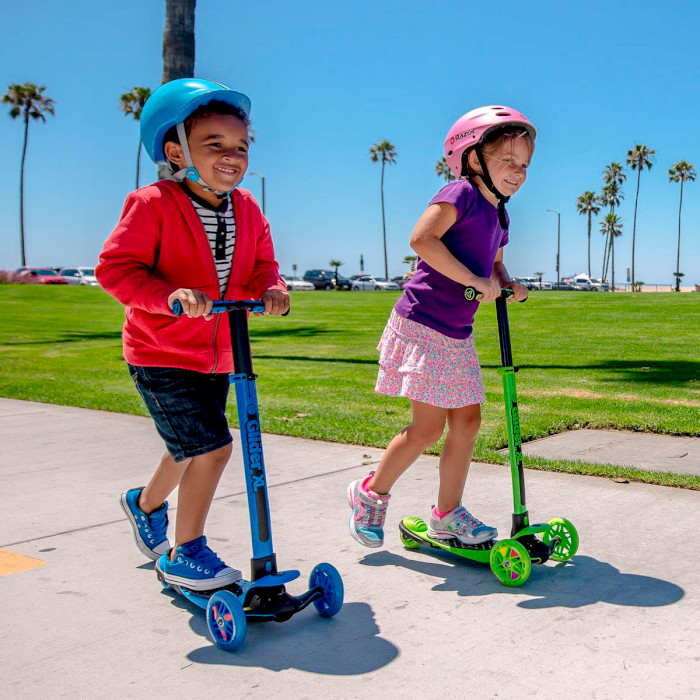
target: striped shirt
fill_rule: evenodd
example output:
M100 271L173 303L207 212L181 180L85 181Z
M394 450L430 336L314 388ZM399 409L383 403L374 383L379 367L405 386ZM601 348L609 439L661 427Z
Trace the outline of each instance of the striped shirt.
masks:
M216 208L187 189L186 191L196 211L199 216L208 239L216 267L221 297L223 299L230 275L236 239L236 224L233 209L229 198L223 199L221 205Z

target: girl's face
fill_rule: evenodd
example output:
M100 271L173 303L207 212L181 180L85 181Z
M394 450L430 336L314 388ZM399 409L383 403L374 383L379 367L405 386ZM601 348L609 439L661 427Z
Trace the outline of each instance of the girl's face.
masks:
M526 179L531 156L531 149L525 138L510 138L498 148L493 151L484 149L483 153L490 176L495 187L505 196L511 196L518 191Z

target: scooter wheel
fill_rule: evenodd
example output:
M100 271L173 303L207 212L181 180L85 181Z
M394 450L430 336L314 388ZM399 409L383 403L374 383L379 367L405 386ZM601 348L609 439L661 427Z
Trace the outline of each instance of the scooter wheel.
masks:
M405 548L411 550L416 549L420 547L420 543L416 541L412 538L407 536L402 532L400 530L400 538L401 542Z
M490 567L493 573L502 584L509 587L515 587L523 585L529 577L531 570L531 559L525 547L515 539L505 539L495 543L491 551L490 560Z
M322 596L314 600L313 604L316 608L320 616L329 618L337 614L343 606L344 596L344 588L341 576L335 567L327 563L319 563L312 571L309 578L309 588L321 587L323 591Z
M563 518L553 518L548 521L549 529L543 533L543 541L548 544L556 535L561 539L554 549L550 557L556 561L567 561L573 557L577 551L579 543L579 539L577 531L573 524L569 521Z
M233 593L227 590L221 590L213 594L208 601L206 612L207 625L214 643L220 648L227 651L233 651L242 645L245 640L247 629L247 619L241 603Z

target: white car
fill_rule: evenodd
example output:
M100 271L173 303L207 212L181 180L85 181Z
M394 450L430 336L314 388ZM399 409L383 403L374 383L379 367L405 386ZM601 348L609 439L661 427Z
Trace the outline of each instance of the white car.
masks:
M314 291L315 287L312 283L304 280L297 276L290 276L280 275L286 282L288 291Z
M401 288L394 282L390 282L384 278L367 275L364 275L352 280L352 291L371 290L398 290Z
M95 273L94 268L84 267L75 267L71 268L68 267L59 269L59 274L65 279L68 284L87 286L98 286L98 282Z

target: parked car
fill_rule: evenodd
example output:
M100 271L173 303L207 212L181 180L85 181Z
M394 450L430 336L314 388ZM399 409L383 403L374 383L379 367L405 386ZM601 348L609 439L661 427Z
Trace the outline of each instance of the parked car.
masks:
M370 290L374 290L378 291L383 290L400 290L399 286L394 282L389 281L384 278L367 275L355 279L352 283L352 291Z
M288 291L312 291L316 289L313 284L304 280L297 276L292 276L280 275L285 280L287 287Z
M18 273L14 279L19 282L42 284L67 284L67 281L52 268L26 268Z
M551 286L553 290L564 291L579 291L574 285L569 282L565 282L561 281L563 282L555 283Z
M515 277L514 280L519 282L526 286L528 290L540 289L539 283L539 279L536 277Z
M391 282L397 284L400 289L403 289L405 284L414 276L414 273L408 273L391 278Z
M313 270L307 270L302 279L312 283L316 289L330 290L335 286L336 278L334 270L327 270L317 269ZM338 275L337 284L338 288L347 290L351 290L351 283L349 279Z
M69 284L85 286L98 286L98 282L95 273L94 268L86 267L63 267L58 272L66 281Z

